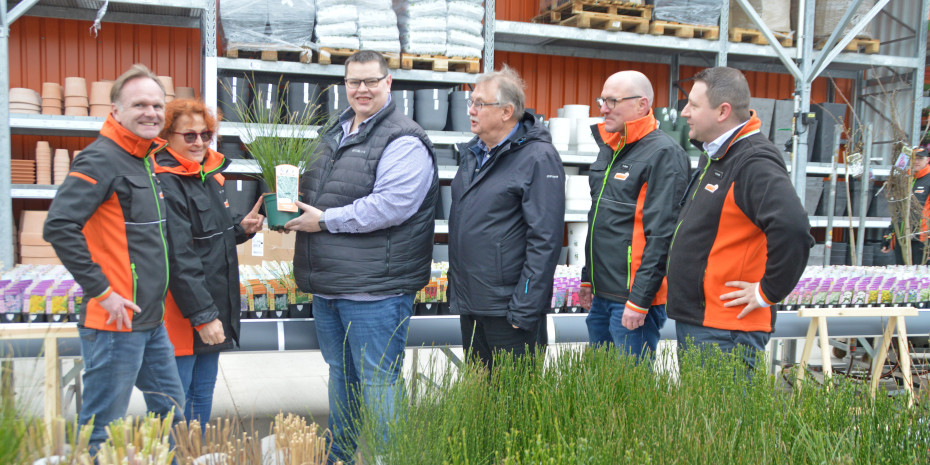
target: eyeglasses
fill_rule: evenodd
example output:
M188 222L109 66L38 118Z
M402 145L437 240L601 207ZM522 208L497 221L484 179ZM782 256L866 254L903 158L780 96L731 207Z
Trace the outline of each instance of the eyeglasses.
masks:
M212 139L214 135L214 131L204 131L199 133L193 132L181 133L177 132L173 132L173 134L178 134L183 136L186 143L190 144L195 142L198 136L199 136L202 142L208 142Z
M363 82L367 88L372 88L378 85L381 80L385 79L388 75L387 74L379 78L355 79L344 79L345 84L348 88L355 89L359 88Z
M502 102L477 102L471 99L467 99L466 101L468 108L475 107L479 111L486 106L497 106L502 105Z
M596 98L595 101L599 107L607 105L608 109L614 109L617 103L627 100L636 99L642 98L642 96L632 96L628 97L620 98L600 97Z

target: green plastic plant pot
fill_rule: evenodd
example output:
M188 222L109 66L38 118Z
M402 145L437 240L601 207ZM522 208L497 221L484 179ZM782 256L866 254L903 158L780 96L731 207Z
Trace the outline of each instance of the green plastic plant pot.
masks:
M286 212L277 210L276 197L276 193L268 193L263 195L265 208L269 229L276 230L283 229L285 224L290 220L300 216L300 212Z

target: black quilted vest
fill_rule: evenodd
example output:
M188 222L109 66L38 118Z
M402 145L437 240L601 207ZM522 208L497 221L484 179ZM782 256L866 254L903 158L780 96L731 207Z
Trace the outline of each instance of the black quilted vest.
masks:
M434 230L434 213L438 195L438 171L432 145L423 129L410 119L395 111L391 101L384 110L367 123L365 127L339 147L343 132L341 124L334 125L324 132L317 150L318 157L301 179L300 186L304 201L322 210L345 206L372 193L378 164L385 148L400 136L416 136L427 148L433 161L432 181L426 196L416 213L400 225L367 233L297 233L294 262L296 284L302 291L330 295L365 293L383 295L416 293L429 282ZM351 108L339 121L355 117Z

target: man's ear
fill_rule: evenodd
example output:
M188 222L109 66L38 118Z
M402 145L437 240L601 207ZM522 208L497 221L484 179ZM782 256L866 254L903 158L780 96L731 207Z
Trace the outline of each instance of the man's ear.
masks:
M515 108L512 104L508 104L503 107L502 117L503 121L508 121L513 117Z
M732 108L729 102L723 102L717 109L717 121L720 122L726 121L732 114Z

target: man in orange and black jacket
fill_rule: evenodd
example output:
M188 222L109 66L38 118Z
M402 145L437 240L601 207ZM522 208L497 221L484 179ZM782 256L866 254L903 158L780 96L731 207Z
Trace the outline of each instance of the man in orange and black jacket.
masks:
M163 193L152 166L152 155L165 147L165 141L157 137L164 124L165 92L157 77L143 65L135 65L115 81L111 92L112 110L103 125L99 137L76 157L50 208L43 237L52 244L59 258L83 289L85 295L80 311L79 331L85 371L79 425L94 420L90 441L92 451L107 438L106 428L110 422L125 415L134 385L143 392L148 409L159 415L166 415L176 406L184 406L185 400L171 344L163 323L168 277L166 206ZM183 412L177 411L174 420L183 419Z
M635 71L621 71L608 78L597 101L605 121L590 128L600 149L597 159L590 167L589 181L593 205L589 212L585 251L586 262L582 272L581 304L589 311L586 321L591 345L612 343L625 352L640 358L648 350L654 353L657 347L659 332L667 319L665 306L666 300L665 270L668 250L679 209L678 202L687 186L689 163L686 153L676 141L660 130L651 110L654 92L647 76Z
M922 212L919 232L911 237L910 244L912 261L913 265L922 264L926 262L924 246L927 232L930 227L930 180L930 150L930 143L925 145L915 148L912 159L912 168L913 178L911 186L911 191L918 204L922 206ZM893 249L895 254L895 263L899 265L906 265L903 254L904 248L901 244L894 227L890 225L887 229L883 238L883 244L882 252L886 253ZM904 229L904 225L900 223L899 228ZM911 229L916 229L914 224Z
M747 350L745 360L750 369L754 366L755 352L764 350L775 324L776 313L770 306L790 294L805 268L813 240L807 215L789 179L783 159L774 144L759 131L762 122L749 109L750 93L745 77L737 69L718 67L704 70L695 77L688 104L681 114L687 119L693 144L705 148L698 167L692 176L669 252L668 275L668 316L675 320L679 345L684 346L690 338L697 346L716 344L724 351Z

